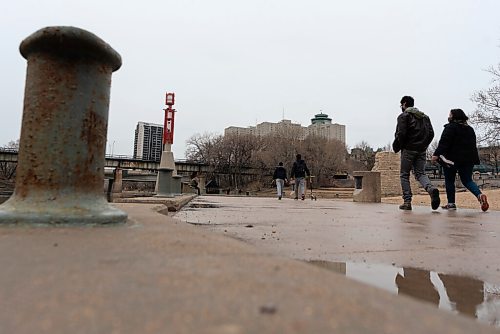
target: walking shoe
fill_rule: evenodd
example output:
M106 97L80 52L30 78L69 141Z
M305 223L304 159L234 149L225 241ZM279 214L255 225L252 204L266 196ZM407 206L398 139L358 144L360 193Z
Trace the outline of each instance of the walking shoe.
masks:
M279 196L278 199L281 200L282 198L282 196Z
M449 203L441 207L442 209L447 210L456 210L457 208L455 204L453 203Z
M479 203L480 201L482 211L484 212L488 210L489 206L487 199L487 196L484 194L480 194L478 197Z
M433 188L430 193L431 201L431 206L432 210L435 210L439 208L440 202L439 190L437 188Z
M304 193L301 197L301 200L305 200L305 196Z
M298 200L298 197L295 197L294 200Z
M411 202L404 202L403 204L399 206L399 209L404 210L412 210Z

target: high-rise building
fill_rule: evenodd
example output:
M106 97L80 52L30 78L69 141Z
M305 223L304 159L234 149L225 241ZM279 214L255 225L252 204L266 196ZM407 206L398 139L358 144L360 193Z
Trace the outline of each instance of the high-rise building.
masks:
M138 122L135 132L134 149L134 159L140 159L145 160L158 161L161 159L162 149L163 125L143 122Z
M332 119L326 114L321 113L315 115L315 117L311 119L311 125L304 127L297 123L293 123L289 120L284 119L278 123L266 122L259 123L255 126L246 127L246 128L233 126L225 128L225 135L235 134L238 135L253 135L257 136L278 135L286 137L295 137L301 139L303 139L310 135L318 136L324 138L331 139L331 140L335 139L345 143L345 126L337 123L332 123Z
M330 139L336 139L344 143L345 143L345 126L337 123L332 123L332 119L327 116L329 115L322 113L314 115L316 116L311 119L311 124L307 128L307 135L314 135L325 138Z

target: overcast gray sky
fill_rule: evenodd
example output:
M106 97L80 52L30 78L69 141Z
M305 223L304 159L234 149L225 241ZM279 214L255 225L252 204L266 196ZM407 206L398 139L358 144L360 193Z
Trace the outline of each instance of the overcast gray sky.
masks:
M265 121L276 122L284 117L306 126L320 109L338 123L346 125L347 144L351 147L364 140L376 149L392 141L401 96L409 94L415 97L416 105L430 116L438 136L450 109L459 107L470 113L474 107L469 97L476 90L490 87L491 76L483 70L500 62L500 1L496 0L311 0L307 1L289 0L201 0L127 1L16 0L3 3L0 15L1 52L0 73L1 108L0 146L18 138L20 133L26 63L17 50L21 40L44 26L69 25L89 30L110 44L123 58L123 67L113 74L108 135L108 150L116 154L132 155L134 130L138 121L162 123L165 91L175 91L177 109L173 150L176 159L184 157L185 141L195 133L222 133L226 126L248 126Z

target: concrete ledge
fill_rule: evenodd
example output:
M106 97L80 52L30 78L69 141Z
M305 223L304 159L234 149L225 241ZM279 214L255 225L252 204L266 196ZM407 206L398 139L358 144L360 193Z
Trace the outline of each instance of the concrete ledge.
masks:
M364 202L381 203L381 173L373 171L354 171L353 175L355 179L355 189L353 193L353 202Z
M174 212L179 210L190 201L198 195L194 194L181 194L183 195L172 197L146 197L124 198L117 198L113 200L113 203L127 203L150 204L162 204L166 206L170 212Z

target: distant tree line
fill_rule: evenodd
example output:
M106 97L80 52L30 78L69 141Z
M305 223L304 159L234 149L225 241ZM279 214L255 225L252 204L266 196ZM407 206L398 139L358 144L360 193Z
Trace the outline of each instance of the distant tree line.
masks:
M309 135L306 139L301 139L298 132L294 133L290 132L259 137L251 135L238 135L196 134L187 140L186 157L188 161L207 163L212 167L213 173L212 177L216 178L221 187L225 187L242 189L252 185L257 188L271 184L273 171L279 162L283 162L289 174L297 153L300 153L305 160L316 182L321 185L331 184L335 174L347 172L349 163L347 148L343 142Z

